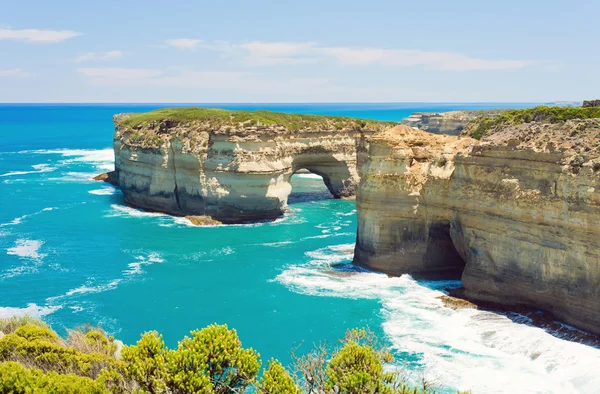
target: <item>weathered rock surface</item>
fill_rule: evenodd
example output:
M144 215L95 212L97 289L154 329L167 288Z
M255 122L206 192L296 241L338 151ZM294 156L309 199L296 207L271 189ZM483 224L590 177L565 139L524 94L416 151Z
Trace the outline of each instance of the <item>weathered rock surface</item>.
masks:
M432 133L438 134L459 135L463 130L469 121L478 116L475 111L452 111L450 112L435 113L417 112L402 120L402 124L418 129Z
M225 223L236 223L276 218L284 212L291 189L290 178L297 170L304 169L322 176L329 191L337 198L354 196L359 179L359 170L366 159L367 139L372 133L386 129L391 124L343 118L290 115L262 112L266 120L283 118L288 124L262 123L257 113L218 110L188 109L194 113L209 114L210 119L174 120L170 118L132 123L130 115L118 115L114 118L116 129L114 140L116 177L127 203L140 208L179 215L208 216ZM180 117L186 119L186 108L176 112Z
M595 99L597 100L589 100L583 101L582 107L600 107L600 99Z
M100 174L94 177L93 176L93 180L101 181L109 183L114 185L117 186L116 172L115 171L111 171L109 172Z
M366 162L357 196L358 228L355 264L397 275L407 273L420 277L448 275L462 271L462 281L469 299L487 301L505 305L527 305L548 311L572 325L600 335L600 120L571 120L555 124L531 123L507 126L481 141L466 138L430 135L403 125L375 135L370 144L370 159Z

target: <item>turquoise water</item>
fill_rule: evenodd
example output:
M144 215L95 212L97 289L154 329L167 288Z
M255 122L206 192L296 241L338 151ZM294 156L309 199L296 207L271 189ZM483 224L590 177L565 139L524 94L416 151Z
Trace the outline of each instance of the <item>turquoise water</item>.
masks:
M418 378L421 374L445 383L449 388L471 388L476 393L516 392L523 393L593 392L599 385L600 350L560 339L538 328L513 322L505 316L473 310L453 311L442 307L439 297L444 287L460 285L456 282L417 282L408 277L392 278L379 274L352 270L350 265L356 225L355 202L330 199L321 180L311 174L294 176L290 208L285 217L274 222L249 225L193 227L184 219L136 210L124 205L121 193L109 185L89 180L93 175L113 168L111 116L115 113L151 110L162 105L0 105L0 317L26 313L42 317L58 330L86 323L98 324L128 344L136 341L142 331L159 330L171 347L189 331L216 322L236 328L245 346L257 348L265 361L272 356L288 363L290 349L304 341L304 346L324 340L335 342L348 328L369 326L386 340L397 355L397 362ZM413 112L497 107L497 104L467 105L427 104L384 104L214 105L219 107L253 109L260 108L292 112L356 116L384 120L399 120Z

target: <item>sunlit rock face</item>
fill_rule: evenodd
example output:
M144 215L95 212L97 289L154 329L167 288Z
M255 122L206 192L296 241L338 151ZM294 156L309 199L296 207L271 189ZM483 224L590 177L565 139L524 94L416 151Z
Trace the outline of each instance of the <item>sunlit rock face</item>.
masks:
M432 135L403 126L375 135L371 140L369 160L365 164L357 196L358 229L355 264L396 275L407 273L420 277L441 277L462 272L462 281L469 298L507 305L523 304L553 312L559 319L600 335L600 122L596 120L576 120L557 124L532 123L509 127L479 141L466 138Z
M210 121L173 122L168 119L133 126L127 122L129 115L117 115L114 120L116 125L114 144L116 171L119 186L123 192L127 203L140 208L180 215L206 215L225 223L238 223L277 218L284 212L291 189L290 178L298 169L305 169L322 176L329 191L337 198L354 197L359 180L360 167L366 159L369 136L390 126L384 123L352 120L347 118L309 117L293 129L283 124L262 124L253 120L215 123Z

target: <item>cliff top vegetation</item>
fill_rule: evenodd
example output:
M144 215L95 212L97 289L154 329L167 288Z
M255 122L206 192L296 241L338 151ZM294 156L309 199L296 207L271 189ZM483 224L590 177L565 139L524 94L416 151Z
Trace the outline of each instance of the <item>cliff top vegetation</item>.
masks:
M577 119L589 119L600 118L600 107L557 107L539 106L533 108L505 111L498 115L492 117L485 115L476 117L467 124L464 133L476 139L480 139L495 132L500 130L506 126L513 125L518 125L535 122L549 124L555 124Z
M128 114L114 119L117 125L136 129L151 128L156 124L163 122L167 122L171 124L183 124L195 122L208 122L215 128L223 126L237 126L241 124L245 126L264 125L279 125L293 131L312 127L319 128L332 126L339 129L346 128L363 128L379 126L383 124L391 124L391 122L383 122L345 117L302 114L291 114L275 112L264 110L251 111L241 110L231 110L212 108L189 107L187 108L166 108L138 114Z

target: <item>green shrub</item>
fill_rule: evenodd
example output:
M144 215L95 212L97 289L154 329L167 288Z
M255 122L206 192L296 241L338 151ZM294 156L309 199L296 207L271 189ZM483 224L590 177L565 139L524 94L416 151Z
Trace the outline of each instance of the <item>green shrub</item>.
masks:
M172 351L167 354L167 362L170 375L170 385L175 391L185 389L194 392L201 392L205 390L221 393L233 393L242 392L244 388L253 383L259 371L261 365L258 353L252 349L242 349L240 341L235 330L229 330L226 326L212 325L200 330L191 331L191 338L187 337L180 342L176 351Z
M176 349L167 348L161 336L155 332L144 333L136 344L123 348L121 361L114 357L114 340L99 329L86 327L70 330L66 341L45 325L20 325L11 321L12 332L0 339L0 393L29 394L45 393L178 394L196 393L233 394L253 393L274 394L299 394L303 392L326 394L431 394L435 392L424 383L421 388L408 387L404 382L403 375L385 368L394 359L385 346L381 345L369 330L350 330L337 348L331 353L320 348L295 361L295 379L277 360L270 360L260 379L257 379L261 364L259 354L252 349L244 349L235 331L216 324L193 332L179 343Z
M290 375L288 371L283 367L279 361L272 359L269 363L268 367L260 381L259 388L260 391L266 394L300 394L301 390Z
M166 355L167 351L161 336L156 332L149 332L142 335L141 339L135 345L124 348L122 352L122 356L127 365L126 370L129 377L137 382L140 387L144 390L151 393L163 392L167 387L168 374L167 370Z
M494 117L484 116L477 117L470 121L465 128L465 133L476 139L480 139L485 136L493 132L497 127L507 125L515 125L534 122L553 123L558 123L574 119L587 119L600 118L600 107L558 107L538 106L538 107L526 109L505 111L499 115Z
M41 370L33 368L27 368L16 362L5 362L0 365L0 393L21 394L106 394L111 393L103 385L91 379L71 374L61 374L54 372L44 374Z

